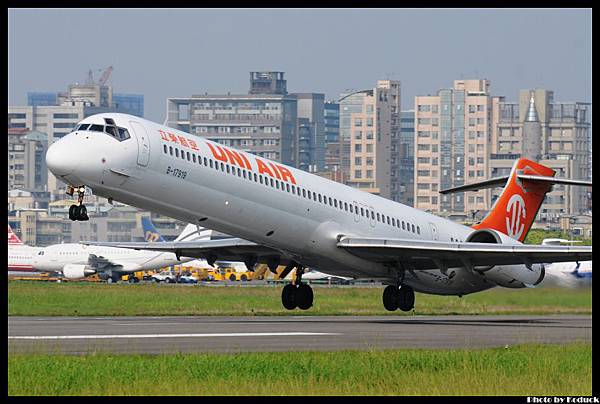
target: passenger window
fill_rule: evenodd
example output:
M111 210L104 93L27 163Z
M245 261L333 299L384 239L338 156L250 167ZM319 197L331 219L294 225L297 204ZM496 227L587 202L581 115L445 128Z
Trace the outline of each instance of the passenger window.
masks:
M256 182L258 182L257 178L257 174L255 172L253 175L255 183Z
M345 201L344 203L344 207L345 211L348 211L348 205Z
M307 191L308 197L310 199L312 199L311 192L310 190Z
M364 216L364 210L361 206L360 210L361 216L365 217Z
M302 195L305 199L307 195L306 196L306 191L303 187L302 190Z
M386 216L387 220L387 224L390 225L390 217L388 216Z
M333 200L334 206L336 209L337 207L337 200L335 199Z
M286 189L289 194L290 191L290 185L286 183Z
M210 168L213 168L213 161L211 158L209 161Z
M349 206L351 214L352 213L354 213L353 210L353 206L351 203Z
M371 218L374 219L375 219L375 216L373 211L371 211Z
M203 159L205 167L206 166L208 166L207 162L207 158L205 156ZM211 167L212 169L212 165L211 163Z
M190 153L188 152L186 152L188 162L189 160L190 162L191 158Z
M226 167L226 172L229 173L230 173L230 169L229 165L224 166Z
M274 187L274 181L271 177L270 179L270 186L273 187Z
M417 234L420 234L420 227L418 226L416 227L417 231Z
M163 145L163 150L166 155L168 152L168 150L167 145Z
M405 230L405 223L406 222L402 221L402 230Z
M169 146L169 152L172 157L173 155L173 147L171 146Z
M179 151L176 147L175 149L175 156L178 157L179 157Z
M261 176L259 176L260 184L263 184L263 177Z
M181 152L181 158L185 160L186 159L185 154L185 153L182 149Z
M192 154L192 157L193 163L196 163L196 155L194 154Z
M279 181L275 180L275 185L278 190L279 188Z
M320 204L322 202L322 198L321 194L318 194L318 200Z
M414 224L410 225L412 226L412 232L415 233L415 225Z
M376 215L377 221L380 221L380 215L378 212Z
M225 172L225 167L224 163L221 162L220 165L222 173L223 172Z

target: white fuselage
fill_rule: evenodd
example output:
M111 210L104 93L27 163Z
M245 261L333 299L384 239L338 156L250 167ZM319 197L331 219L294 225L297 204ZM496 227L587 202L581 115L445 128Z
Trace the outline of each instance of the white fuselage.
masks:
M8 245L8 271L23 272L33 272L37 270L34 267L34 259L37 254L41 249L41 248L24 245Z
M64 181L73 185L88 185L98 195L232 235L274 248L306 266L334 275L358 278L396 279L396 273L386 266L359 258L336 246L339 235L363 237L452 241L464 241L473 229L378 196L247 153L236 151L243 159L234 158L216 143L136 117L120 114L102 114L86 118L81 123L102 123L102 117L113 118L118 126L128 128L131 138L120 141L102 132L75 131L53 145L47 156L55 174ZM407 273L404 282L419 292L462 295L490 288L493 284L463 268L454 268L454 277L448 277L437 270L419 271L418 279ZM67 150L76 150L69 161L61 162L58 157Z
M80 244L69 243L52 245L42 249L33 257L33 265L36 270L41 271L58 272L62 271L65 265L72 264L78 264L87 265L90 261L90 255L94 255L101 258L106 259L109 263L106 269L116 270L122 272L129 272L158 269L179 263L179 262L173 253L160 253L151 251L135 250L120 248L93 246L88 246Z

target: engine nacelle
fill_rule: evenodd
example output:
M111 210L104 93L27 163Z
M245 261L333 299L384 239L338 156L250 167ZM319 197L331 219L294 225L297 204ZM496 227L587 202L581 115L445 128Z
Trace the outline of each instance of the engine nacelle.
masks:
M497 266L475 267L474 269L482 274L488 280L497 284L497 285L509 288L521 288L528 287L539 284L544 278L545 274L545 270L542 264L532 264L529 268L524 264L520 265L509 265ZM522 244L518 241L504 234L492 229L481 229L475 231L468 236L466 240L468 242L488 243L513 245Z
M64 276L69 279L78 279L95 274L96 271L92 269L87 265L79 264L68 264L64 266L62 271Z

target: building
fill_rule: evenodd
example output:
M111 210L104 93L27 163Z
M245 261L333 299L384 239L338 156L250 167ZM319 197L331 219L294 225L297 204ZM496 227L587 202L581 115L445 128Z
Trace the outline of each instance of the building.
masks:
M508 175L515 159L519 157L530 158L556 170L556 177L580 180L591 180L591 151L590 124L588 120L588 103L576 102L555 102L553 91L545 89L524 89L519 92L519 102L508 102L501 98L497 104L491 139L489 165L491 177ZM552 191L547 196L536 219L539 224L547 222L557 224L562 216L584 214L590 209L589 188L577 186L554 185ZM492 204L499 194L500 190L490 190Z
M325 155L326 151L325 138L325 109L324 94L316 93L295 93L291 95L296 96L297 102L298 134L298 148L297 167L306 171L314 172L323 170L325 166ZM305 145L308 141L309 145Z
M117 108L125 113L141 117L145 116L144 115L144 96L139 94L134 94L114 93L112 98L115 108Z
M339 103L332 101L327 101L324 105L324 125L325 131L324 135L325 151L323 172L332 172L340 170L340 145L339 141L340 125L340 107Z
M592 217L591 213L586 215L573 215L561 216L559 220L560 228L563 233L568 234L572 238L579 237L592 239Z
M58 105L58 92L27 92L27 106L53 106Z
M397 167L398 172L396 173L398 192L398 201L408 206L414 206L414 151L415 147L414 143L415 135L415 117L414 110L400 111L400 127L398 145L394 145L397 149L399 163ZM396 151L393 147L392 152Z
M47 134L35 131L30 131L26 128L8 128L8 184L10 189L45 190L47 186L48 171L46 166L45 157L48 145Z
M250 72L250 94L236 95L195 95L185 98L167 98L167 125L250 153L296 167L298 163L298 122L297 118L298 102L296 96L288 94L282 72Z
M455 80L452 88L439 90L436 96L415 96L415 147L414 206L419 209L463 220L476 215L478 211L488 211L490 206L489 200L484 191L440 195L439 190L445 189L485 179L488 174L489 138L492 125L492 104L499 101L490 95L490 81L478 80Z
M398 184L399 146L400 112L400 81L379 80L373 89L357 91L342 95L340 99L340 130L339 134L340 146L340 168L347 176L347 184L354 187L394 200L399 200L400 188Z

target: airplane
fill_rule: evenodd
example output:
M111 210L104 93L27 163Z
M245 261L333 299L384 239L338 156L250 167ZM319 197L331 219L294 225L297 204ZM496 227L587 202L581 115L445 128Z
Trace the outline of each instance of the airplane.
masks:
M171 252L159 252L147 250L137 250L100 246L90 246L79 243L62 243L48 246L40 249L32 258L32 265L35 270L45 272L61 272L66 279L79 279L96 274L102 279L110 283L118 282L122 275L133 272L155 270L172 265L193 260L193 257L177 257ZM196 226L191 224L186 226L176 240L198 240Z
M47 168L66 185L69 195L77 194L73 220L85 220L83 200L86 185L97 195L159 213L235 236L231 239L189 242L139 243L89 243L137 249L144 248L206 259L211 266L216 260L243 261L250 270L258 263L265 263L273 273L279 265L285 265L284 276L296 268L296 281L282 289L282 304L287 309L309 309L313 302L313 289L301 280L304 268L311 267L337 276L376 279L384 284L383 305L389 311L414 309L415 292L461 296L495 287L522 288L539 284L545 276L542 263L591 259L591 247L522 245L547 192L556 184L592 186L590 182L554 178L555 170L522 157L515 162L509 176L497 178L440 191L444 193L460 192L505 185L489 214L481 222L470 227L252 154L230 148L204 138L126 114L104 113L85 118L71 132L50 146L46 156Z
M22 272L37 273L37 272L33 265L33 257L42 249L39 247L34 247L23 244L16 234L13 231L10 225L8 225L8 272Z
M577 262L567 262L551 263L544 265L546 273L555 277L559 280L564 278L565 275L570 276L570 280L583 281L591 281L592 277L592 261L579 261ZM556 238L548 238L542 240L542 245L559 245L569 243L580 243L581 241Z

